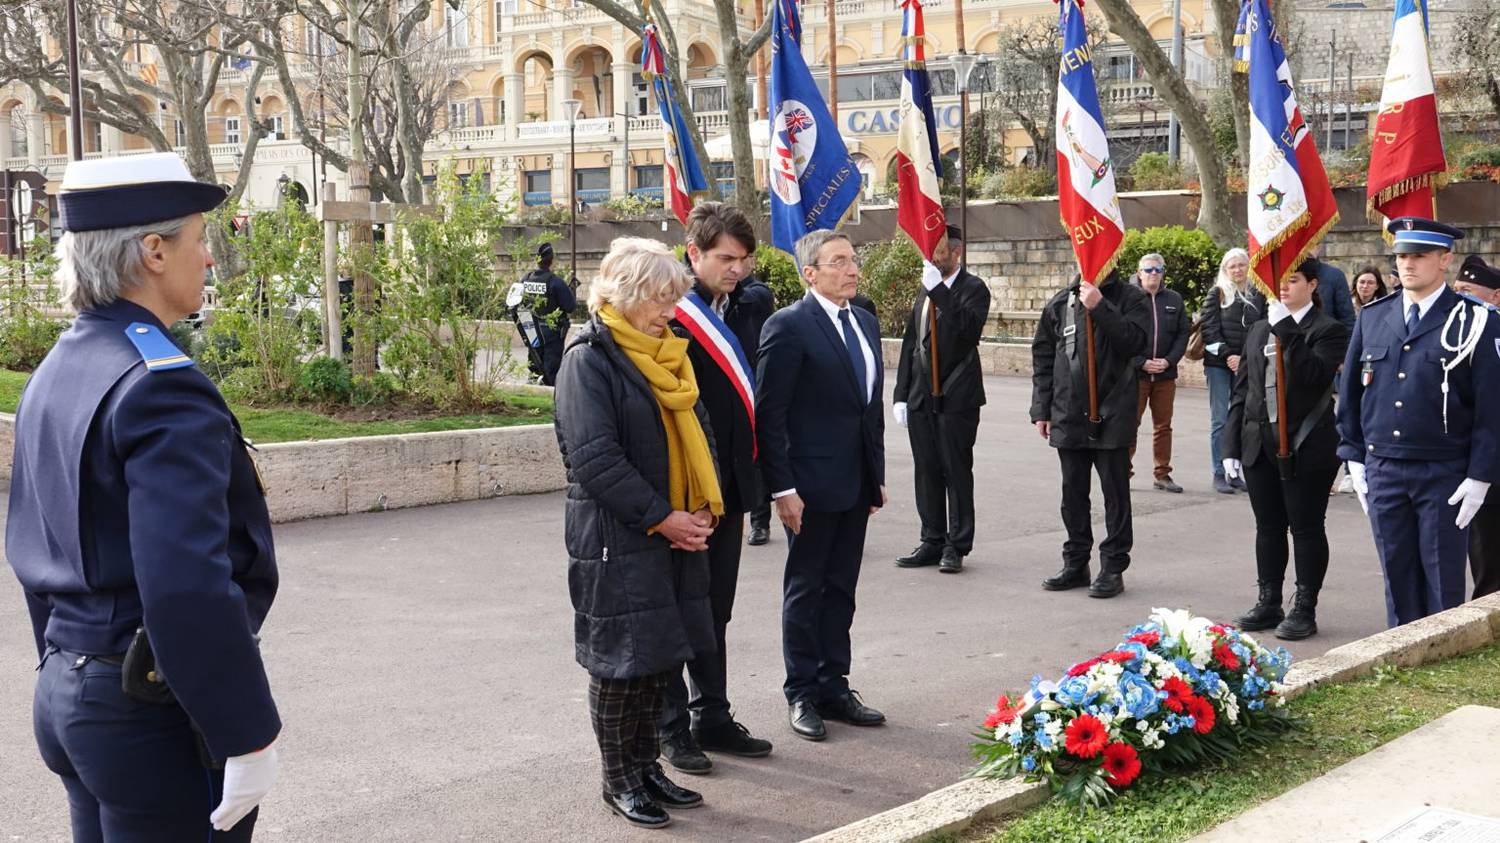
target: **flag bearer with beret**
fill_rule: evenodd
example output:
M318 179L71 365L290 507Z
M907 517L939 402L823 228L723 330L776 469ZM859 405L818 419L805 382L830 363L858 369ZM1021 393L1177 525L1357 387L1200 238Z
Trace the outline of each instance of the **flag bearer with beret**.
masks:
M40 661L34 704L34 731L44 761L68 792L74 841L250 841L258 804L274 783L280 721L255 639L276 593L277 575L269 518L261 485L236 421L218 391L170 339L166 327L201 307L205 270L213 264L204 242L204 213L224 201L223 189L194 181L178 155L166 153L70 163L59 194L64 233L58 247L61 292L77 316L22 391L18 413L5 552L24 589Z
M1339 456L1346 460L1357 494L1367 511L1385 575L1388 623L1394 627L1460 604L1464 601L1467 529L1500 472L1500 340L1500 319L1446 287L1455 241L1463 236L1460 230L1430 219L1403 217L1389 222L1403 292L1366 305L1359 315L1343 369L1338 412Z

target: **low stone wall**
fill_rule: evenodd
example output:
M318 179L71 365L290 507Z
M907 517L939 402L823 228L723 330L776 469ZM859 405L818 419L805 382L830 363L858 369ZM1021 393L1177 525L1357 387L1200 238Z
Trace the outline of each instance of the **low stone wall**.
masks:
M0 413L0 483L4 483L8 487L11 475L12 456L14 449L14 422L16 417L12 414Z

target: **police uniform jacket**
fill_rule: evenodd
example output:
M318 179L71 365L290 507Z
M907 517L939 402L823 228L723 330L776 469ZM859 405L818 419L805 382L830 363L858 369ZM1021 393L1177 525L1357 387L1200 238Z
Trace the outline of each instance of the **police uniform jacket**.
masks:
M1276 365L1265 349L1278 339L1285 362L1288 437L1296 453L1321 453L1327 461L1338 443L1332 399L1332 387L1337 369L1342 362L1349 342L1349 331L1338 321L1314 306L1299 323L1289 316L1272 325L1264 320L1255 324L1247 334L1245 354L1236 377L1224 431L1223 456L1253 466L1262 455L1275 455L1279 447L1279 430L1271 424L1267 391L1268 372ZM1298 447L1296 440L1313 412L1318 413Z
M538 302L533 310L539 330L545 340L555 340L566 336L570 326L569 315L577 305L576 295L564 280L549 269L537 268L522 278L523 292ZM556 320L550 319L553 314L558 314Z
M912 410L925 408L932 393L931 338L924 315L925 305L929 300L937 306L937 354L943 410L957 412L977 409L986 403L982 373L977 349L989 312L991 295L986 282L965 270L960 270L950 286L941 284L930 291L923 289L917 296L903 334L893 401L907 403Z
M1405 297L1400 292L1364 306L1358 317L1342 372L1338 418L1341 441L1338 453L1341 459L1363 462L1367 454L1394 459L1433 461L1467 460L1466 477L1493 483L1500 480L1500 349L1500 320L1492 315L1473 355L1450 373L1446 434L1443 419L1443 365L1454 353L1443 348L1444 325L1462 297L1445 287L1410 337L1405 332ZM1472 303L1464 302L1472 325ZM1456 326L1449 341L1456 339Z
M80 654L115 655L126 651L137 628L144 625L163 678L204 736L212 755L221 759L258 750L272 743L281 727L255 639L275 596L278 579L269 517L261 487L237 423L214 385L168 340L164 326L146 309L122 299L109 306L82 312L32 376L19 404L5 552L25 591L39 651L47 644Z
M1069 304L1074 287L1058 292L1043 309L1032 344L1033 386L1030 421L1051 421L1050 445L1059 448L1115 449L1132 446L1136 440L1137 370L1130 363L1146 349L1150 318L1150 302L1144 291L1112 274L1099 289L1104 298L1091 313L1081 303ZM1085 314L1090 313L1094 332L1099 410L1104 423L1098 439L1089 440L1087 427L1088 401ZM1067 336L1070 316L1075 330L1071 345Z

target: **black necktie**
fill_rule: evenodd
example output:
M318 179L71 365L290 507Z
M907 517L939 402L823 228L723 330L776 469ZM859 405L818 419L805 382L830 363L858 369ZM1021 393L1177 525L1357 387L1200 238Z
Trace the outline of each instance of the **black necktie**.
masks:
M1417 328L1420 320L1420 312L1418 304L1413 304L1409 306L1406 322L1406 328L1407 336L1413 335Z
M840 323L845 345L851 361L862 402L866 400L867 393L866 380L866 371L864 357L852 321L850 309L847 307L839 311L838 318Z

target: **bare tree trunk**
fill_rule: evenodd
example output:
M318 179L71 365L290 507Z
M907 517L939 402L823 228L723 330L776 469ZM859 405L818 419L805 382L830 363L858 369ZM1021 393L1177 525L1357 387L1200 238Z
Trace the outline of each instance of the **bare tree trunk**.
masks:
M359 31L360 27L359 0L344 0L350 47L348 51L347 81L350 116L349 126L350 154L347 170L350 183L350 200L354 202L370 202L369 174L364 143L364 83ZM377 350L371 334L370 320L374 310L375 295L374 282L365 265L373 246L373 233L369 222L350 223L350 254L353 267L354 305L359 316L354 325L352 372L357 375L372 376L376 369ZM336 288L324 294L337 296L339 292Z
M1232 0L1213 0L1212 6L1216 23L1216 34L1225 58L1225 78L1229 81L1232 113L1235 127L1238 156L1241 167L1249 161L1249 138L1250 134L1248 96L1248 79L1245 74L1233 72L1234 38L1238 17L1238 5Z
M1186 141L1193 151L1200 175L1201 193L1197 225L1221 244L1235 243L1243 238L1235 230L1229 210L1225 168L1218 156L1205 110L1192 95L1182 75L1172 65L1127 0L1097 0L1096 4L1103 12L1112 31L1122 38L1144 65L1158 95L1177 116Z
M750 61L764 44L769 34L769 21L763 21L757 31L748 42L740 42L734 0L715 0L715 7L720 27L720 37L724 55L729 126L735 170L735 205L753 218L760 213L759 195L755 186L755 167L752 144L749 132L751 101L747 78Z

